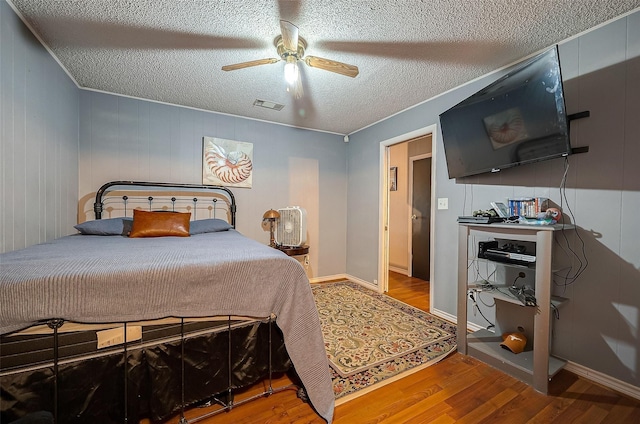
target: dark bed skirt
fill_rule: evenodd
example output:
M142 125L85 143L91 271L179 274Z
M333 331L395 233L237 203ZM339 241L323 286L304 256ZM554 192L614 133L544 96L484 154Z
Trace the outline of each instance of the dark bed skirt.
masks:
M281 332L274 322L253 321L245 322L234 321L229 334L229 323L202 323L144 328L142 341L128 343L126 350L127 366L124 366L124 347L120 345L97 357L92 356L96 341L91 339L95 332L71 333L59 333L59 359L57 383L57 407L56 411L53 357L53 336L4 336L0 342L0 388L0 422L9 423L32 413L47 411L57 414L59 423L110 423L137 422L144 417L159 422L187 408L222 398L228 403L229 387L232 394L252 385L273 373L284 373L292 369ZM31 364L43 360L45 365L27 368L24 359L29 359Z

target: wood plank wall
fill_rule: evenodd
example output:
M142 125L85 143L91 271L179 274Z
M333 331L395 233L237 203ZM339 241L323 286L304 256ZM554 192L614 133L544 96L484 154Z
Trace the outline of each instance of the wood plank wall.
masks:
M47 51L23 24L7 3L3 1L0 5L0 75L2 103L0 109L0 249L4 253L75 232L78 189L78 107L79 89Z

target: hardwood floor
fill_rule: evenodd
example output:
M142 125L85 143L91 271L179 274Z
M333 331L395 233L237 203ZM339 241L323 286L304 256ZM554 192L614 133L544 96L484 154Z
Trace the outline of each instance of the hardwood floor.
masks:
M334 417L335 424L372 423L398 424L403 423L560 423L640 423L640 401L624 396L563 370L550 382L550 394L546 396L536 392L529 386L470 357L456 353L434 365L337 407ZM207 424L266 423L323 423L310 406L297 398L295 391L287 390L237 407L230 411L199 422ZM389 296L428 311L429 299L429 283L391 272ZM190 411L186 418L202 414L202 409ZM284 376L275 386L288 384L288 379Z
M403 302L425 311L429 310L430 301L429 292L430 291L429 282L415 278L410 277L394 272L389 272L389 288L388 295Z

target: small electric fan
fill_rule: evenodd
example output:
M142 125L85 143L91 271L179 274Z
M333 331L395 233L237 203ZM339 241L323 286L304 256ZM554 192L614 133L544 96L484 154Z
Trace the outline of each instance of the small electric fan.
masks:
M306 235L307 231L306 226L306 213L305 209L295 206L278 209L280 216L277 223L275 235L276 244L283 246L296 247L302 246L306 241Z

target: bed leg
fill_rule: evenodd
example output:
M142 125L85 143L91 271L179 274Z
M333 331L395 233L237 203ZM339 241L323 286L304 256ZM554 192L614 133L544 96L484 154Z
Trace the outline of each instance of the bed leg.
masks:
M124 338L123 345L123 356L124 378L124 384L123 388L124 396L124 423L128 423L128 352L127 329L127 324L125 321L123 324L123 334Z
M184 335L184 318L181 318L180 332L181 336L181 396L180 417L179 424L187 424L187 421L184 415L185 395L185 368L184 364L185 358L184 346L185 342Z
M58 375L59 371L58 367L59 361L59 348L58 329L64 324L64 320L60 319L53 319L48 321L47 322L47 326L53 330L54 336L54 348L53 346L54 354L53 364L54 384L54 393L53 408L54 422L58 424Z
M232 348L231 325L231 316L228 316L228 391L227 406L230 411L233 407L233 403L232 382Z
M297 397L306 403L309 403L309 399L306 390L303 388L305 387L299 387L297 391Z
M267 396L273 394L272 377L273 372L272 361L272 348L273 350L272 341L272 332L273 320L271 315L269 318L269 334L268 341L269 355L268 364L269 384Z

